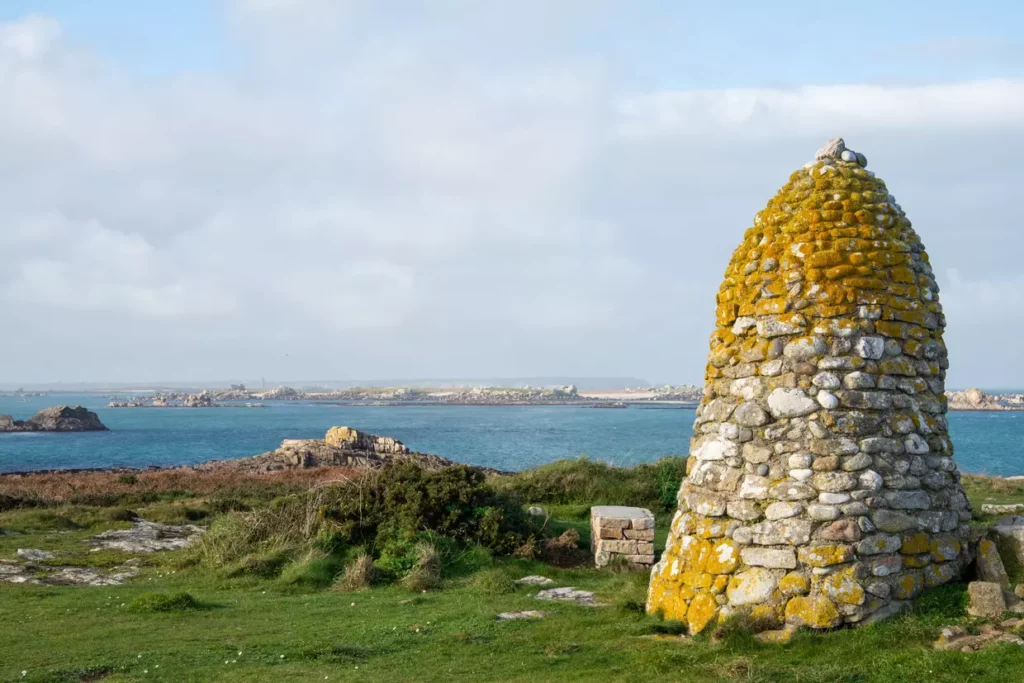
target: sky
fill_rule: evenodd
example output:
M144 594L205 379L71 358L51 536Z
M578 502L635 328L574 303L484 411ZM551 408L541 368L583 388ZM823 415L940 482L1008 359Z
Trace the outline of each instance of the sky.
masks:
M714 318L714 296L731 253L771 195L829 138L841 135L889 185L930 252L947 318L948 386L1024 387L1018 348L1024 333L1024 240L1019 209L1024 177L1024 4L1013 2L860 2L838 13L813 2L691 2L683 0L429 0L180 0L169 4L124 0L3 0L0 8L0 383L206 381L267 377L337 380L442 377L631 376L659 383L700 383Z

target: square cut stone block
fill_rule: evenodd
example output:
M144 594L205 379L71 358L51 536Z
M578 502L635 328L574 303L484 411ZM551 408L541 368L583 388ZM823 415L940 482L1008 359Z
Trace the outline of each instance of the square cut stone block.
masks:
M626 539L642 541L654 541L654 529L637 530L631 529L626 529L622 532Z
M639 542L626 540L599 540L597 548L598 552L603 551L608 553L625 555L636 554L642 554L638 547Z
M591 549L595 554L595 562L600 568L619 558L631 564L654 564L653 542L654 536L654 516L650 511L642 508L619 506L593 506L591 510ZM645 558L643 561L634 558Z

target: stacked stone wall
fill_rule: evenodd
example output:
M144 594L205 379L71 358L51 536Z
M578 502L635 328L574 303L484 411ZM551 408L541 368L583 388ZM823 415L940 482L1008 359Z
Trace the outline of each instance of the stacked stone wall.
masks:
M717 297L716 328L712 335L703 398L697 412L688 467L665 553L653 569L647 608L687 622L694 633L718 619L743 610L764 627L805 626L820 628L870 621L895 613L925 588L951 581L967 562L969 505L961 487L946 423L944 319L929 258L905 214L881 180L865 169L866 160L835 139L820 152L817 160L797 171L757 217L733 255Z

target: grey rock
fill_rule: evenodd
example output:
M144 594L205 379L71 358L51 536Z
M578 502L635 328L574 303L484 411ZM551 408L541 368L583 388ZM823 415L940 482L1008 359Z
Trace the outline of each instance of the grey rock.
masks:
M179 526L162 524L136 518L131 529L123 530L110 530L99 534L91 539L94 549L118 550L131 553L150 553L165 550L174 550L186 548L199 539L205 529L194 525Z
M993 582L975 581L968 584L968 595L969 599L967 611L971 616L992 618L1001 616L1006 610L1007 606L1000 584Z
M578 590L572 587L557 588L544 590L537 593L535 598L539 600L566 602L571 602L583 606L599 606L593 592L582 590Z
M758 427L766 424L769 420L769 416L757 403L751 402L744 402L737 407L733 414L733 420L738 424L747 427Z
M516 584L523 585L536 585L543 586L552 584L553 580L547 577L536 575L532 575L521 578L515 581Z
M741 562L749 566L782 569L794 569L797 565L797 556L794 548L779 548L747 547L740 551Z
M503 621L508 620L534 620L543 618L546 614L544 611L534 610L528 610L526 611L499 613L496 618Z
M825 143L817 152L815 158L817 161L830 160L840 160L842 153L846 150L845 141L841 138L834 138Z
M854 352L859 356L866 359L874 360L878 360L883 357L885 350L885 340L881 337L876 337L866 336L858 339L854 345Z
M779 388L772 391L768 398L768 405L770 413L775 419L799 417L810 414L819 408L818 403L809 397L801 389L791 389Z

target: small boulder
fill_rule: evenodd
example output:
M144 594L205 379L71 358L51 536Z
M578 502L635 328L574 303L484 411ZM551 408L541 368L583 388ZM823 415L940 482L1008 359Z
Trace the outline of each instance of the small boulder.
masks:
M968 586L969 603L967 610L969 615L981 617L1000 617L1006 610L1006 602L1000 584L996 582L980 581L973 581Z
M535 575L532 575L516 580L515 583L521 585L539 585L544 586L553 583L552 579L543 576Z
M977 576L980 581L998 583L1005 591L1010 589L1009 579L995 543L987 538L982 538L978 543L976 564Z

